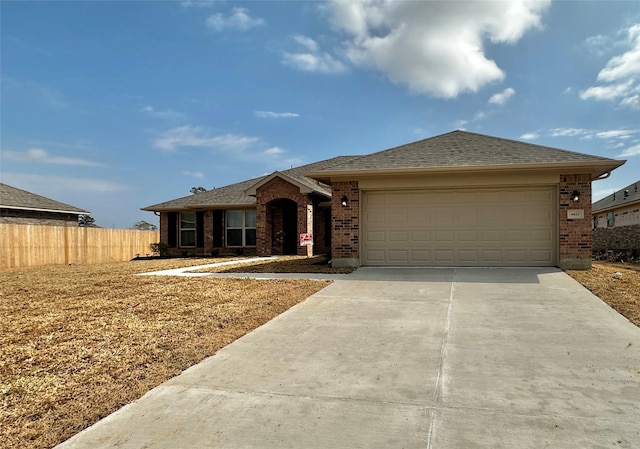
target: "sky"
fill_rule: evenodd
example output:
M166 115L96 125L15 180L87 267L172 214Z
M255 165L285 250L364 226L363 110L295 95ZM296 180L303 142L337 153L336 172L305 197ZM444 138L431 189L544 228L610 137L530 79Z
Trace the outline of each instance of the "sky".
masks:
M421 1L193 1L1 1L0 6L0 181L89 211L99 227L130 228L139 220L159 224L156 216L139 208L189 195L191 187L213 188L340 155L367 154L458 129L628 161L609 178L592 183L595 200L640 180L640 1L516 1L505 2Z

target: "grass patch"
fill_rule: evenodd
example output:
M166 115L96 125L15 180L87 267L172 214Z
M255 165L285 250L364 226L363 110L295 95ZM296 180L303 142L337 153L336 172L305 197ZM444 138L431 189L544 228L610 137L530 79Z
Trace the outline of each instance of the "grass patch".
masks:
M640 266L629 264L598 262L593 262L591 271L568 270L567 273L614 309L636 325L640 327ZM621 278L617 279L613 276L617 272L621 273Z
M0 448L51 448L190 366L198 362L326 286L326 281L224 279L145 276L135 276L136 273L212 263L221 259L141 261L96 265L0 270Z

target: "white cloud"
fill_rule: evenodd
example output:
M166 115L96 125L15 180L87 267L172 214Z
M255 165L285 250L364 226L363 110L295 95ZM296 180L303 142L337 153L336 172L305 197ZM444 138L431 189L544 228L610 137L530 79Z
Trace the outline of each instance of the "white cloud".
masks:
M623 97L630 92L634 83L634 80L629 80L623 83L612 84L601 86L592 86L580 93L580 98L584 100L590 99L601 100L614 100L618 98Z
M269 111L254 111L254 115L261 118L295 118L299 117L299 114L295 113L287 112L280 113Z
M282 150L284 149L277 147L273 147L264 151L263 154L269 156L278 156L283 154L286 153L286 150Z
M182 171L181 173L186 176L198 179L202 179L206 177L205 176L203 172L198 171L194 172L188 171Z
M599 138L606 139L617 138L622 139L626 139L630 137L638 131L622 129L615 129L617 130L612 130L595 132L594 136Z
M306 36L302 35L294 35L293 38L296 42L303 46L309 51L314 53L319 51L319 48L317 43L312 39Z
M516 43L529 29L541 27L540 18L549 6L549 1L530 2L525 0L505 2L436 2L426 1L405 2L372 0L353 2L333 0L326 7L330 14L333 28L350 36L344 43L345 56L354 64L375 69L385 74L391 81L408 85L412 91L444 98L453 98L464 92L475 92L484 85L504 79L505 75L495 62L485 55L483 46L486 39L494 43Z
M614 101L620 100L619 106L640 110L640 23L626 29L627 39L624 41L629 50L611 58L597 76L596 80L602 84L590 87L580 93L580 98L584 100L590 99Z
M218 0L184 0L180 2L181 6L186 8L190 7L199 8L203 8L213 6L216 2Z
M517 92L512 88L507 88L503 91L495 94L490 97L489 102L491 104L503 105Z
M10 160L22 162L29 162L64 165L79 166L98 166L103 165L98 163L78 158L67 157L50 155L46 150L38 148L32 148L23 152L7 150L2 151L3 156Z
M639 156L640 154L640 144L637 144L627 148L619 154L618 153L617 157L622 157Z
M572 137L581 136L587 134L588 132L587 130L575 128L557 128L549 130L548 134L552 137Z
M70 192L74 193L78 192L104 194L122 191L128 189L128 186L114 182L105 180L90 178L80 178L59 176L39 175L15 173L3 173L3 182L33 192L44 192L40 194L49 195L61 192Z
M160 119L171 120L179 120L186 119L186 115L182 113L168 108L162 110L158 110L151 106L148 105L141 109L145 113L152 117Z
M244 151L253 145L259 142L258 138L234 134L212 135L206 128L191 126L188 125L174 128L165 132L153 142L155 147L163 150L170 151L185 147L198 148L209 148L224 151L240 152Z
M539 138L540 136L541 135L537 132L529 132L531 133L526 133L521 135L520 137L521 139L530 140L535 140Z
M222 32L226 30L248 31L250 29L258 26L265 25L266 22L261 18L253 18L249 16L248 9L244 8L235 7L230 14L225 17L222 13L216 13L207 18L206 25L212 30L216 32Z
M583 140L599 139L605 141L608 149L622 148L628 145L632 145L618 155L620 157L633 156L639 154L640 150L640 144L636 144L640 135L640 128L622 129L600 130L576 128L554 128L546 130L539 130L521 135L521 139L534 140L543 137L561 137L576 138Z
M340 61L334 58L328 53L317 54L307 53L285 53L282 62L288 66L302 71L313 72L317 72L329 74L334 74L346 72L346 66Z
M328 53L320 51L319 46L316 41L308 37L301 35L294 35L293 40L299 45L303 47L307 51L301 52L285 52L281 61L285 65L301 71L314 72L329 74L336 74L345 72L347 68L345 64Z

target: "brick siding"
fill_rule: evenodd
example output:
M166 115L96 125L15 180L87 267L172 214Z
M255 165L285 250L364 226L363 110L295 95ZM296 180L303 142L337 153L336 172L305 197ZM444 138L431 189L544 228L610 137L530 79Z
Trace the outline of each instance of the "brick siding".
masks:
M592 246L593 240L591 212L591 176L587 174L573 174L569 175L560 175L559 190L559 266L563 269L589 269L591 265ZM567 213L568 209L580 209L584 211L584 218L572 220L567 219ZM580 193L580 199L576 202L571 201L571 194L575 189Z
M360 255L359 246L360 214L360 194L358 181L337 181L332 183L332 247L331 256L333 260L340 259L355 259L359 260ZM343 197L347 197L347 203L346 208L342 206L341 201Z

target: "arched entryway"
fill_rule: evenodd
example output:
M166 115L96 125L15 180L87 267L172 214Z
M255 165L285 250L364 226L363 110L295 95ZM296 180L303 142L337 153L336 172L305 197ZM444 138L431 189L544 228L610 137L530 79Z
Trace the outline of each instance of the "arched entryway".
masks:
M296 255L298 248L298 241L299 237L298 228L298 206L296 202L288 199L279 199L271 202L267 205L268 216L267 218L271 233L271 254L276 255Z

